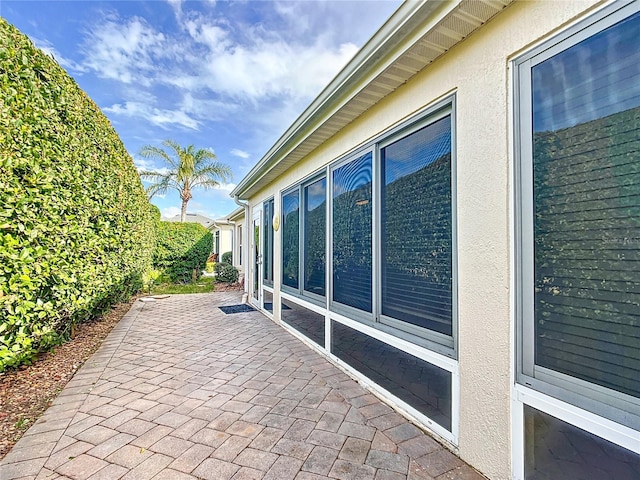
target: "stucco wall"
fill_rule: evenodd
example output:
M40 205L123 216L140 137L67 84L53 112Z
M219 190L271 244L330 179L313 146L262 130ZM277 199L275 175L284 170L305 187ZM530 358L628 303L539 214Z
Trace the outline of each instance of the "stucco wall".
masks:
M511 93L509 61L519 54L601 2L587 1L526 1L513 4L486 25L330 140L250 200L252 206L275 194L275 212L281 212L279 192L428 106L445 96L455 92L457 104L455 114L456 145L457 233L460 390L459 455L493 480L510 478L512 354L513 334L511 314L511 286L510 259L512 244L510 193L512 173ZM276 298L279 285L280 238L275 235Z

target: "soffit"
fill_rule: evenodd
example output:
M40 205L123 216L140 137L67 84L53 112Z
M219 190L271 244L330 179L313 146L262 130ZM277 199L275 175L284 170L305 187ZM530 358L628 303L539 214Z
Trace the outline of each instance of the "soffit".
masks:
M360 65L348 65L332 82L239 184L231 194L246 199L272 181L365 112L403 85L419 72L463 40L515 0L464 0L456 2L436 0L429 0L407 14L410 18L399 19L399 28L377 45L365 45L364 50L368 47L373 51L364 61L357 58L362 52L355 56L351 63L359 61ZM340 78L350 67L353 72L351 79L340 82ZM393 22L395 16L400 16L405 3L390 19L389 23ZM386 28L385 23L378 35ZM319 101L324 94L324 103Z

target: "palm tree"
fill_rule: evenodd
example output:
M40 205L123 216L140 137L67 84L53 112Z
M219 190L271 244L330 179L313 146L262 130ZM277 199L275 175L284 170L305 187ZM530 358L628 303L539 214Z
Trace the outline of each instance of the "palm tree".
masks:
M168 168L164 171L140 171L141 177L152 182L147 191L150 199L156 194L164 194L170 189L178 190L182 201L181 212L181 222L185 222L188 201L193 197L192 190L196 188L211 189L220 186L222 182L227 182L231 180L232 174L230 166L216 161L216 156L212 151L205 149L196 149L192 144L184 148L172 140L166 140L161 144L170 149L168 153L165 149L147 145L141 149L140 155L145 158L156 158L164 161Z

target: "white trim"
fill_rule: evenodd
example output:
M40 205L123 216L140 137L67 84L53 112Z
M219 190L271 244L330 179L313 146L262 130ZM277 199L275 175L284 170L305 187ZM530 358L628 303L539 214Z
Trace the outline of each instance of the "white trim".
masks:
M592 413L537 391L518 384L515 388L516 399L520 402L521 408L525 404L561 420L638 454L640 454L640 432L618 423Z
M262 218L263 214L262 201L252 207L251 217L250 218L251 231L250 254L251 270L249 302L261 310L263 310L262 293L262 256L260 250L262 246L262 236L263 238ZM258 222L258 244L256 247L255 236L255 222ZM257 292L256 293L255 278L256 272L258 276ZM256 251L259 259L259 264L256 260Z
M516 388L512 388L511 401L511 436L511 468L513 480L524 480L525 476L525 438L524 411L523 404L517 398Z
M293 295L282 290L281 289L280 294L281 299L285 299L294 303L313 312L326 317L326 309L322 307L303 299L298 296Z
M412 343L408 341L362 323L351 319L341 314L334 312L330 312L331 319L382 342L392 346L456 375L460 374L458 361L451 358Z
M262 287L262 294L261 292L262 300L262 305L261 312L265 314L269 318L272 320L275 320L275 304L274 291L273 287L270 287L263 284ZM264 293L265 291L272 294L272 310L270 313L264 306Z

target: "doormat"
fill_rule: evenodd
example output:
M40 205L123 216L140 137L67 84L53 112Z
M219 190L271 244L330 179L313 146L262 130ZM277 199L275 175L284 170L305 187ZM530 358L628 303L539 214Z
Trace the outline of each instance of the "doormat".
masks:
M247 304L237 304L239 305L223 306L219 307L220 311L221 310L226 314L231 314L240 313L251 312L255 311L255 309Z

